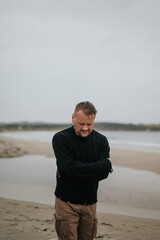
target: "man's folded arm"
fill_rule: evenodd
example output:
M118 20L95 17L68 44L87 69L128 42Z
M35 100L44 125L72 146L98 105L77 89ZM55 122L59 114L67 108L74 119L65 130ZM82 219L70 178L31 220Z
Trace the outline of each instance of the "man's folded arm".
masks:
M65 174L66 177L71 178L90 178L90 177L98 179L100 177L104 176L110 171L111 165L110 161L107 158L103 159L102 158L96 162L84 163L77 160L73 159L66 143L63 139L64 138L57 137L53 138L52 145L53 143L53 147L57 161L57 165L60 172L60 173Z

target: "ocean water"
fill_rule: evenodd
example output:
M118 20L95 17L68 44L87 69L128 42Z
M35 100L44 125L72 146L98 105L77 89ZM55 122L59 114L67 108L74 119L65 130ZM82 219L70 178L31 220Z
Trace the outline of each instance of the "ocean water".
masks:
M139 131L101 131L102 135L103 133L107 138L109 142L111 148L132 150L150 152L160 153L160 131L155 132L143 131L137 132ZM19 132L5 132L0 134L2 135L17 138L29 140L34 140L51 142L53 135L57 132L53 131L21 131Z

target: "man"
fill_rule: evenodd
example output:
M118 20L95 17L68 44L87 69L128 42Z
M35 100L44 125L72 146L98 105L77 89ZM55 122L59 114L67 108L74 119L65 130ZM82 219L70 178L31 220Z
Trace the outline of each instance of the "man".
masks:
M55 224L56 230L59 240L91 240L95 237L97 230L96 205L97 199L97 193L99 181L108 177L109 172L112 172L112 167L109 158L109 152L110 150L108 142L105 136L94 130L93 131L95 117L97 112L93 104L87 101L85 102L81 102L77 104L73 115L72 116L73 127L66 129L55 134L53 138L53 147L57 161L57 183L55 193L56 198L55 201L55 216L56 222Z

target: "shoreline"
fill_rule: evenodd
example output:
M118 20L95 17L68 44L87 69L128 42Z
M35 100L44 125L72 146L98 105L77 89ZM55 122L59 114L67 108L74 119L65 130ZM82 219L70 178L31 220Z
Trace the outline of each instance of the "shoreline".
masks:
M5 198L0 198L0 208L1 216L0 223L2 227L0 235L0 239L7 240L11 239L16 240L29 240L31 239L52 240L57 237L56 234L54 224L54 201L53 205L40 203L29 201L17 200ZM99 203L97 215L99 223L97 237L103 240L111 239L109 240L139 240L143 239L146 240L151 239L158 240L160 235L160 220L151 218L137 217L130 216L132 209L129 210L127 215L112 213L107 212L107 209L111 209L119 205L116 199L118 192L125 197L126 191L125 189L115 189L112 198L114 199L115 203L111 201L113 205L106 204L107 207L104 214L104 206ZM50 158L54 158L54 156L51 143L45 142L24 140L7 137L0 135L0 157L7 161L7 158L21 157L19 156L42 155ZM111 158L113 165L113 169L116 166L138 170L147 171L154 173L160 174L160 154L116 149L111 149ZM103 186L99 197L103 198L106 191ZM142 203L144 206L144 200L146 197L142 195ZM113 188L107 183L109 191ZM116 176L113 176L111 182L115 180ZM126 207L125 200L123 205ZM134 206L138 209L138 205Z
M160 174L160 155L159 153L155 153L138 151L131 150L113 149L112 147L111 152L111 159L113 166L117 166L130 168L138 170L150 171L155 173ZM27 155L44 155L48 157L54 157L54 154L52 148L52 144L48 142L34 141L8 137L1 135L0 136L0 158L9 158Z

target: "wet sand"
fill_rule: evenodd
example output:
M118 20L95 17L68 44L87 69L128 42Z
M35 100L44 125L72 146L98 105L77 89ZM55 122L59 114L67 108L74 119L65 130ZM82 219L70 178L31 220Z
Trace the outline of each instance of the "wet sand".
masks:
M49 157L53 157L54 156L52 148L51 143L49 144L48 142L32 141L20 139L12 138L0 135L0 158L8 158L22 156L27 154L34 155L44 155Z
M54 225L54 209L53 205L47 205L30 202L26 202L6 199L0 199L0 210L1 214L0 223L1 227L0 240L12 239L17 240L42 239L52 239L56 237ZM149 240L151 239L156 240L160 239L160 220L134 217L128 216L124 216L117 214L103 213L103 205L98 213L99 227L96 239L111 239L120 240L124 239L129 240ZM112 149L111 155L113 166L128 167L133 169L150 171L154 173L160 174L160 154L121 150ZM43 155L50 157L54 157L51 145L45 142L39 142L16 139L5 137L0 135L0 157L7 158L28 154ZM104 195L103 187L101 197L102 199ZM146 196L141 196L143 205L143 199ZM151 206L154 203L150 202Z

